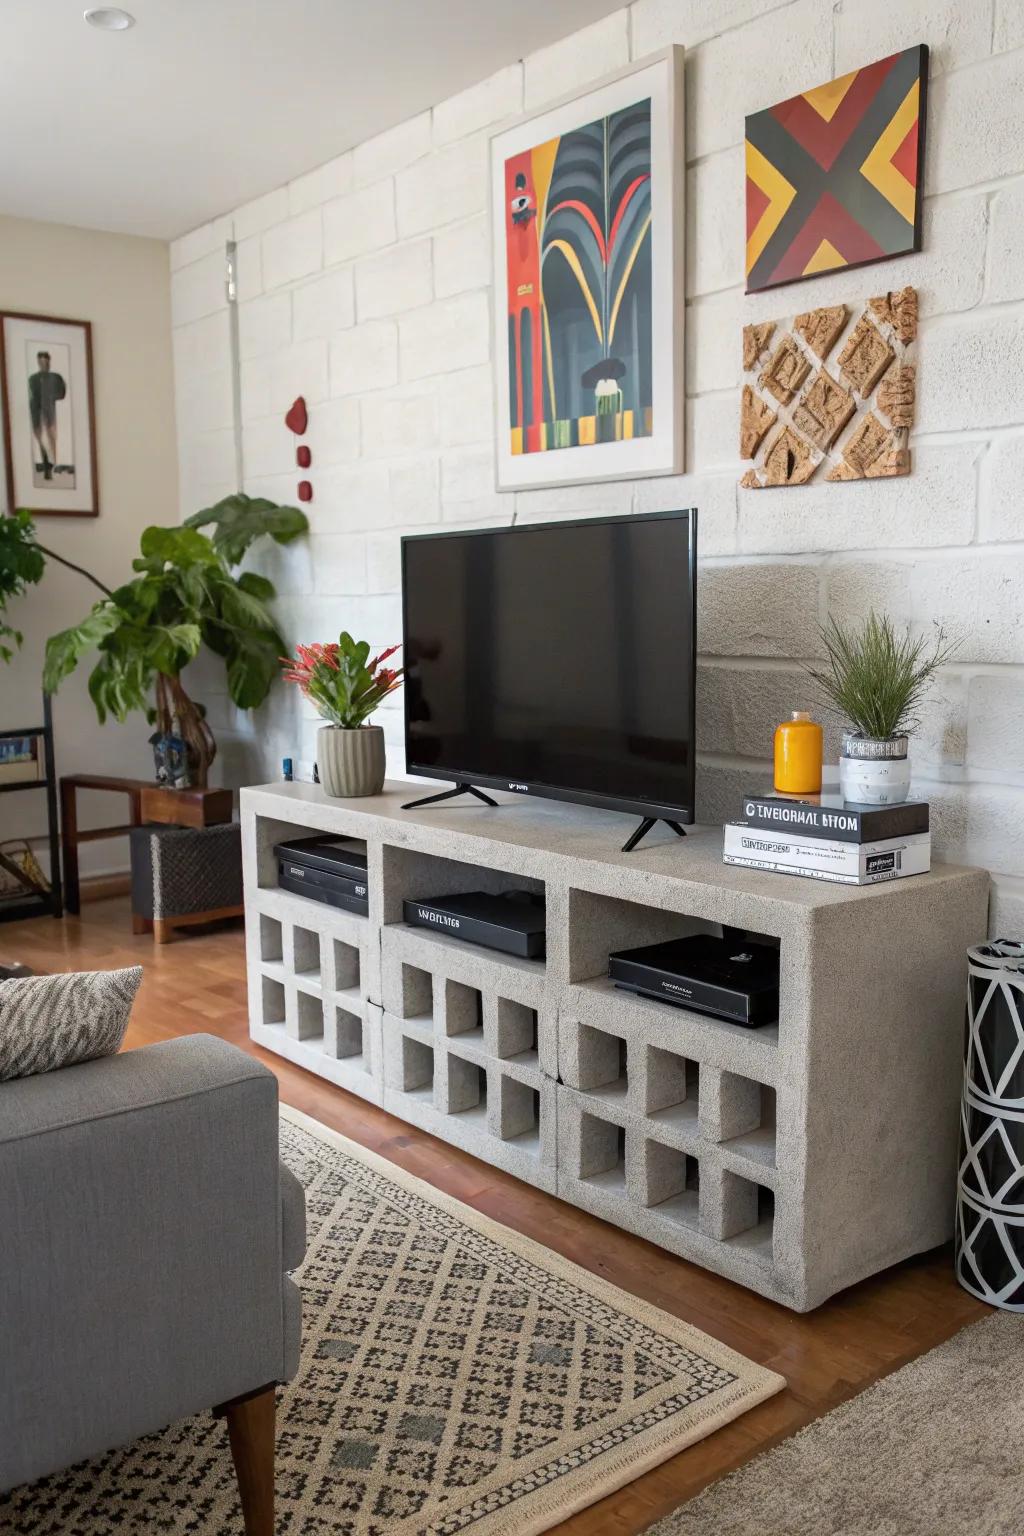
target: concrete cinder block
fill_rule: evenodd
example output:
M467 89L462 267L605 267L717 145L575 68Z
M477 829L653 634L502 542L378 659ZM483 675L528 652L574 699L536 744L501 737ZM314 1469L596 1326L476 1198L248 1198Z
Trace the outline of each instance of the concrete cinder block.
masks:
M1010 776L1019 774L1024 761L1024 680L1013 674L975 674L968 683L967 762L970 767Z
M1024 318L990 314L983 317L955 317L935 323L928 331L928 367L922 371L918 405L918 423L922 431L935 432L1018 425L1021 417L1019 380L1024 369ZM1022 66L1022 86L1024 90L1024 70Z
M627 8L623 8L527 56L525 60L525 105L528 110L540 106L627 64L630 58Z
M371 593L388 593L400 591L401 582L401 550L400 535L397 530L388 530L382 533L366 535L366 590Z
M468 1060L448 1051L445 1055L445 1070L438 1082L437 1106L444 1114L453 1114L478 1107L487 1098L487 1074L485 1069L476 1062Z
M353 271L349 268L340 268L301 284L292 291L293 336L296 342L328 336L355 324L355 301Z
M815 632L818 613L818 570L812 563L766 563L705 566L701 572L701 590L698 611L698 642L701 653L714 656L750 656L801 657L821 655L821 643Z
M989 936L1024 940L1024 877L998 875L994 878L989 918Z
M1019 49L994 58L983 68L953 71L934 81L929 97L930 140L928 154L930 183L937 192L946 192L1020 173L1016 104L1024 87L1024 60ZM929 373L933 365L929 356Z
M892 5L890 0L849 0L836 9L834 71L836 77L861 67L864 62L864 39L869 35L876 58L883 58L924 41L929 43L931 77L988 57L990 50L991 19L986 6L964 6L957 0L906 0L899 6Z
M998 53L1024 46L1024 13L1016 0L996 0L996 9L993 33L993 52Z
M711 1141L722 1142L760 1128L762 1084L738 1074L714 1069L705 1069L701 1085L699 1120L701 1134Z
M234 239L239 242L253 236L261 235L266 230L285 221L289 214L287 186L283 186L249 201L234 210L231 216Z
M294 478L294 447L291 436L283 426L281 416L251 418L243 422L242 436L244 472L247 478L262 479L275 476L288 475L290 484Z
M538 1009L498 995L493 1000L493 1009L488 1009L484 1004L484 1028L490 1052L501 1059L540 1053Z
M429 156L398 174L395 184L398 232L403 238L424 233L484 211L486 207L489 181L488 142L483 135L459 141Z
M221 216L198 227L170 242L170 267L172 272L189 265L216 251L223 251L226 242L232 238L232 224L229 216Z
M323 223L319 208L314 208L266 231L263 237L262 256L263 286L268 291L300 279L320 270L323 264Z
M431 146L431 113L426 111L404 120L356 146L353 152L353 169L355 183L360 186L378 182L413 163L429 153Z
M171 299L173 322L175 326L185 325L227 308L226 289L226 260L223 248L217 248L199 260L179 269L171 274Z
M754 1229L758 1223L759 1192L756 1184L726 1169L709 1167L701 1184L699 1217L702 1230L714 1240L722 1242Z
M446 227L433 236L434 291L439 299L469 290L488 287L491 279L491 252L489 224L486 215L480 214L460 224Z
M477 1034L483 1039L483 1002L480 990L448 978L439 989L437 1019L440 1033L447 1036Z
M739 286L744 282L745 221L743 200L723 193L723 189L739 185L744 175L743 146L736 145L708 157L687 169L686 204L689 210L701 209L700 217L688 217L686 221L686 293L689 298Z
M523 98L523 65L518 61L499 70L485 79L435 105L432 113L434 143L440 146L473 134L521 111Z
M362 431L362 451L365 457L387 457L393 454L408 454L436 447L438 432L438 405L436 392L430 385L418 388L359 396Z
M391 387L398 382L398 334L394 321L381 319L355 325L335 336L330 343L330 386L332 395L362 395L365 391Z
M358 456L360 445L360 416L357 401L349 396L310 404L309 417L309 440L315 453L314 466L317 470L316 481L318 496L323 497L329 487L329 479L322 472L325 467L341 464L348 464Z
M362 594L366 591L366 540L363 534L315 534L309 539L314 591L335 597Z
M507 508L507 497L502 497L495 489L495 467L493 450L488 447L447 450L442 459L441 503L444 515L454 514L457 518L460 509L468 505L472 508L472 515L478 518L499 517Z
M324 1002L325 1025L324 1032L324 1048L327 1055L340 1059L350 1059L363 1054L363 1022L360 1014L340 1004Z
M1024 278L1021 273L1019 259L1019 232L1024 222L1024 187L1018 182L1011 182L996 193L991 200L988 267L985 288L986 302L1003 302L1024 298Z
M348 151L290 182L288 186L288 212L293 216L303 213L351 190L353 183L353 153Z
M490 363L458 371L445 376L443 388L440 392L440 440L442 448L447 448L473 444L490 446L494 420L493 375Z
M324 266L331 267L391 244L397 238L393 180L387 179L332 199L323 206Z
M327 343L323 338L303 342L241 362L240 370L242 415L244 421L271 416L283 417L297 395L302 393L309 405L328 399Z
M730 288L689 301L686 308L685 336L686 358L686 392L692 396L713 391L738 387L741 381L742 361L739 340L744 322L744 300L741 288Z
M364 1057L329 1055L337 1025L323 1004L370 1021L374 986L360 974L360 997L330 986L332 967L352 965L327 939L359 944L327 911L273 889L273 842L302 825L365 839L371 876L371 918L347 917L382 961L380 997L409 1013L384 1015L384 1107L469 1152L800 1311L900 1257L932 1247L949 1233L949 1190L934 1176L935 1158L955 1159L964 950L987 926L987 875L937 866L929 875L883 887L852 889L788 880L722 866L720 838L699 828L684 846L655 844L627 857L615 852L609 815L512 802L501 816L462 807L403 812L404 786L355 807L300 784L268 786L242 793L246 890L262 919L247 935L253 1038L338 1083ZM755 1031L617 991L603 972L610 942L638 933L641 942L664 937L666 924L723 925L780 939L780 1026ZM531 881L548 893L548 961L521 960L401 923L403 896L477 887L501 889ZM625 1091L577 1090L545 1075L543 1020L556 1017L626 1044ZM997 785L959 785L950 816L989 840L1021 817ZM527 1010L537 1010L537 1047L500 1057L493 1045L526 1042ZM881 1207L864 1193L883 1184L891 1197ZM354 1044L355 1026L342 1020L341 1049ZM483 1028L464 1003L479 992ZM499 1001L521 1005L499 1024ZM489 1081L482 1103L480 1067ZM895 952L884 936L901 935Z
M786 493L786 516L779 517L779 503L759 492L739 488L739 548L745 553L801 553L809 551L871 550L969 544L972 539L976 513L978 464L985 450L981 443L971 441L953 444L913 446L913 474L895 479L855 481L839 486L822 481L800 488L800 495Z
M776 8L776 0L634 0L631 10L634 57L640 58L674 43L691 48L725 30L740 26Z
M829 78L832 54L832 12L814 0L799 0L788 8L780 30L780 19L770 14L711 38L686 56L687 158L698 159L743 141L745 115L778 102Z
M1024 540L1024 499L1019 488L1024 482L1024 434L1000 437L991 443L982 465L979 522L979 536L983 541L1012 542Z
M358 318L362 321L395 314L430 303L433 293L431 241L427 238L403 243L358 261L355 270L356 299Z
M559 1020L562 1044L559 1063L561 1079L571 1087L590 1092L603 1089L613 1089L624 1097L628 1090L627 1048L625 1038L566 1017Z
M241 303L238 307L239 353L241 359L249 359L286 348L292 341L292 295L288 292L278 292Z
M685 407L686 433L686 459L689 472L698 474L732 471L738 480L742 471L742 462L739 457L739 409L740 393L737 388L687 399Z
M488 300L486 293L472 293L441 301L399 317L400 355L402 378L411 381L484 363L490 355L490 324Z

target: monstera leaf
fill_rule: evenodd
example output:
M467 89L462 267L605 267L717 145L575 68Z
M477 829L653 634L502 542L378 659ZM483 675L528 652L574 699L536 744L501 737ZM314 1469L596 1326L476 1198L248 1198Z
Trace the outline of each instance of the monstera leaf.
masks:
M308 519L298 508L280 505L261 498L251 498L242 493L236 493L186 519L186 527L196 530L213 524L212 542L215 551L230 567L239 564L253 542L259 538L269 536L279 544L287 544L308 528Z

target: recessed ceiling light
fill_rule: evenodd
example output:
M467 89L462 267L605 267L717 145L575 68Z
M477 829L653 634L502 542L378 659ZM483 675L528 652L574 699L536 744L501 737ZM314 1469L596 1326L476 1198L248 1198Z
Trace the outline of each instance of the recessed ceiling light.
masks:
M84 20L89 24L98 29L113 32L127 30L135 24L134 16L122 9L114 7L100 7L84 11Z

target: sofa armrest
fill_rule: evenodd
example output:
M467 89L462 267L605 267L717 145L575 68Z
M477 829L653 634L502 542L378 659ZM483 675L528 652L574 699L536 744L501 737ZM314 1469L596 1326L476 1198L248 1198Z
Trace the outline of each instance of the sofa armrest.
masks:
M286 1371L276 1078L247 1055L217 1038L194 1035L0 1086L0 1488L13 1486L158 1429L178 1418L280 1380Z

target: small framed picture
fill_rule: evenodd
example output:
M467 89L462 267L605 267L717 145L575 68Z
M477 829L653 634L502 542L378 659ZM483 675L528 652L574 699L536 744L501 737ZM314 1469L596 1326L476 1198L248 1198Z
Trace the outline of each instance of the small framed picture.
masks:
M497 487L500 491L679 473L683 467L684 166L683 49L677 47L643 60L499 131L491 140L497 427Z
M6 312L0 315L0 373L8 511L25 508L34 515L98 516L99 510L90 322Z

